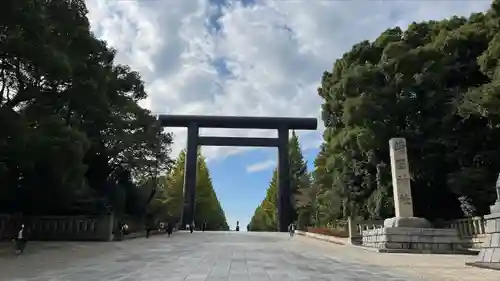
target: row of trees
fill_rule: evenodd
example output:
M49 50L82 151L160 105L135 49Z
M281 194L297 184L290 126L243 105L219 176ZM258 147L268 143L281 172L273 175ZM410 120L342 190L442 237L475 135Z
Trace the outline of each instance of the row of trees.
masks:
M304 198L303 194L307 191L311 184L311 177L307 170L307 164L303 156L299 140L295 132L293 132L289 142L290 180L290 184L292 197L297 202L294 205L292 216L296 221L298 217L302 221L307 215L307 208L305 208L308 203L306 202L307 198ZM267 190L266 196L259 206L256 209L252 217L248 226L248 230L253 231L277 231L277 180L278 172L276 168L273 173L272 179Z
M413 23L404 31L398 27L388 29L372 42L366 41L360 42L336 61L331 72L324 72L318 93L323 100L322 117L325 126L324 141L315 162L315 168L311 175L311 184L300 193L303 211L305 224L324 225L333 220L349 217L369 219L387 218L394 215L388 141L392 137L403 137L407 139L415 214L433 220L485 214L495 198L494 184L500 170L500 19L500 1L494 0L488 12L472 14L469 18L458 17L437 21ZM251 226L268 212L274 199L265 199L254 216Z
M170 158L171 135L166 133L151 113L137 104L148 96L139 73L115 62L116 51L94 36L90 29L84 0L39 1L35 0L8 0L0 2L0 128L0 213L22 213L26 215L59 215L112 213L143 218L148 212L159 216L168 215L178 219L181 205L183 153L175 164ZM199 174L198 218L209 221L209 225L215 229L227 228L223 212L213 191L205 163L202 159ZM158 177L166 172L168 176Z
M195 199L195 226L198 227L205 223L208 230L229 230L224 211L215 193L209 171L204 157L199 152L198 157L197 177ZM186 154L183 150L179 155L171 171L165 176L161 177L158 192L156 193L151 205L151 212L157 214L166 220L175 222L180 221L184 202L183 191L184 171Z

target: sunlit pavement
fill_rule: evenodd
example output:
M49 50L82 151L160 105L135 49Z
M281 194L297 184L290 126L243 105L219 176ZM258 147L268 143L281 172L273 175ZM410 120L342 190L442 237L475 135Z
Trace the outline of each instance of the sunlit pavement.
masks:
M397 281L428 280L392 267L381 266L355 259L356 255L377 257L382 255L351 248L347 246L333 246L325 242L312 242L309 238L299 237L290 238L286 233L207 232L182 233L177 233L170 239L163 235L118 242L99 243L95 242L32 243L28 246L26 255L17 257L9 256L0 258L0 280L20 280L41 281L76 280L80 281L105 280L135 281L140 280L156 281L191 280L255 280L259 281L280 280L383 281Z

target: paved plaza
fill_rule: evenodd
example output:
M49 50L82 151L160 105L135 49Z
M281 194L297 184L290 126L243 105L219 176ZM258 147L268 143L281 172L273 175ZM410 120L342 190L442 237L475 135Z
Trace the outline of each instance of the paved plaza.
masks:
M291 240L285 233L206 232L184 233L182 232L169 239L164 235L119 242L42 242L33 242L24 256L15 257L3 254L0 258L0 280L25 281L77 281L118 280L122 281L157 280L167 281L182 280L254 280L259 281L274 280L389 281L437 280L500 281L500 273L488 270L464 267L462 256L434 256L379 254L348 246L337 245L304 237L295 237Z

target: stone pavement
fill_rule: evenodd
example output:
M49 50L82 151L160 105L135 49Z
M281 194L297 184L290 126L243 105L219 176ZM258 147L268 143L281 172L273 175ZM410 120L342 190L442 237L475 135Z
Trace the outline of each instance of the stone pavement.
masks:
M258 281L277 280L382 281L399 281L434 280L420 277L421 264L414 264L416 269L396 263L404 259L400 257L396 258L396 262L388 260L394 254L378 254L346 246L336 245L298 236L292 239L283 233L208 232L203 233L197 232L192 234L179 232L169 239L164 235L119 242L78 242L69 242L33 243L28 246L26 255L17 257L9 256L0 257L0 280L21 281L69 281L118 280L122 281L159 280L165 281L184 280L234 280ZM477 269L475 273L486 272L494 279L482 278L477 280L500 280L500 275L490 271ZM471 281L477 279L451 279L447 277L435 280L464 280ZM428 267L422 271L429 271Z
M415 278L418 277L418 280L439 281L500 281L500 271L496 271L465 266L465 262L474 260L476 256L462 255L408 254L380 253L364 249L350 245L343 246L321 241L306 237L297 237L300 242L308 244L312 247L321 247L321 251L325 251L341 259L380 267L395 272L399 272Z

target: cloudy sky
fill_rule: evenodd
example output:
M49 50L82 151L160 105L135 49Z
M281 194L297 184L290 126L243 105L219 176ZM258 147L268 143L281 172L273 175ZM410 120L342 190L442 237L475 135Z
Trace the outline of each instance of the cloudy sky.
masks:
M117 62L129 65L140 72L146 82L149 98L142 105L157 113L213 115L318 117L321 102L316 93L323 71L331 69L333 62L360 40L376 38L385 29L398 25L403 27L414 21L437 19L487 10L491 0L404 0L338 0L279 0L273 1L249 0L87 0L93 31L118 51ZM263 199L276 162L277 152L273 149L225 148L207 147L202 150L207 157L218 197L224 208L230 225L234 227L238 219L244 228L258 203ZM300 132L305 157L312 163L321 139L322 128L314 132ZM201 135L226 136L277 136L273 131L253 131L204 129ZM185 146L185 130L171 129L175 134L174 154Z

